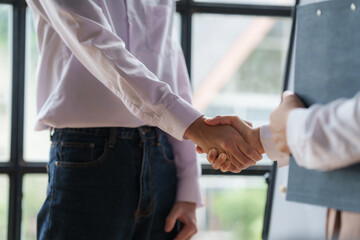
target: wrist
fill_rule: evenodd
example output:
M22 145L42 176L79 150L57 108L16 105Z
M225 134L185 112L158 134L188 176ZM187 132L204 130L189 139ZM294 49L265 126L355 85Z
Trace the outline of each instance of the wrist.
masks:
M258 128L253 128L254 134L256 137L256 143L254 147L257 152L264 155L265 151L260 138L260 127L256 127Z
M202 128L205 123L204 124L204 120L207 119L203 116L201 116L192 123L186 130L184 134L185 138L187 138L194 141L195 140L199 137L199 132Z

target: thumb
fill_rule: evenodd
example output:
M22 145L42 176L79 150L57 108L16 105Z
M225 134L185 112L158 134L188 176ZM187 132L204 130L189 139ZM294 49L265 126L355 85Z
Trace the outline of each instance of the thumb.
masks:
M248 126L253 127L253 124L250 122L246 120L243 120Z
M201 147L197 146L196 145L196 149L197 153L201 154L205 153L204 152Z
M227 116L216 116L216 117L208 119L204 119L206 120L204 122L209 125L213 126L218 125L223 125L227 124L227 125L231 124L231 117Z
M282 101L286 98L290 96L294 95L294 92L290 91L291 90L287 90L283 92L282 97Z
M215 116L217 117L205 119L204 122L208 125L214 126L220 124L220 116Z
M165 232L170 232L174 227L178 216L177 211L173 209L169 214L166 219L165 226Z
M237 117L234 117L228 120L232 121L229 124L233 127L241 134L245 133L247 131L252 128L252 124Z

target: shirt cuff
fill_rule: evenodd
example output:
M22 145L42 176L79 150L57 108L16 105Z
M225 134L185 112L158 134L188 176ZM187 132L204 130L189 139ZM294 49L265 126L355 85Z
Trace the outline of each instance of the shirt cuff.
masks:
M198 176L192 176L194 177L189 177L178 179L176 201L196 203L198 208L204 206L204 204L200 189L200 185Z
M289 155L281 152L277 150L275 142L272 139L272 134L270 130L270 125L264 125L260 127L260 139L263 146L265 152L269 159L273 160L278 162L278 166L280 167L287 166L289 163Z
M184 100L179 98L174 100L173 104L163 112L159 120L158 127L180 141L184 140L184 135L187 128L197 119L204 115L198 111L190 104Z
M302 155L301 150L302 152L303 147L301 146L303 141L301 140L305 137L305 132L304 128L302 124L305 124L309 112L307 109L299 108L291 111L288 116L286 133L287 135L287 143L290 150L290 151L294 157L297 162L301 160L302 159Z

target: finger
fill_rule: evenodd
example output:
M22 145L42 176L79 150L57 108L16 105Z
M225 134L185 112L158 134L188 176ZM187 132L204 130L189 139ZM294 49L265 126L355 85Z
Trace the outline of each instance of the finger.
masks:
M248 126L253 127L253 124L250 122L246 120L243 120Z
M282 99L283 99L289 96L295 95L293 91L287 90L285 91L284 91L282 95Z
M238 169L234 166L236 165L231 164L230 169L231 172L234 173L239 173L243 170L242 169Z
M206 119L204 121L205 123L212 126L217 125L219 125L222 117L220 116L215 116L217 117Z
M193 223L186 223L183 227L182 229L175 238L174 240L179 240L188 239L196 233L197 231L196 225Z
M243 120L235 116L234 116L230 118L229 119L230 123L229 124L235 128L241 135L246 134L250 129L251 131L252 123Z
M228 156L224 153L221 153L215 160L212 164L212 167L217 170L221 167L222 164L226 161L227 157Z
M177 218L177 211L171 211L167 217L166 219L165 226L165 232L169 232L174 228Z
M220 166L220 170L223 172L230 171L230 168L232 164L231 164L230 160L226 160L225 163Z
M234 158L232 155L230 158L229 158L233 167L232 167L233 169L231 170L236 171L240 171L247 168L247 164L245 164L241 162L239 162L239 160ZM244 158L246 158L245 155Z
M252 160L244 153L242 152L245 151L240 149L245 147L242 146L246 144L247 144L244 140L241 145L239 147L237 142L231 154L231 155L230 159L233 165L238 169L244 169L248 167L256 164L256 160Z
M252 148L244 139L240 137L236 143L236 145L239 151L234 151L238 154L233 156L237 159L239 159L243 158L244 160L244 162L248 162L250 164L255 161L256 162L262 159L262 155ZM244 154L247 157L245 158L244 159ZM241 150L241 154L240 152Z
M197 153L201 154L205 153L204 152L201 147L197 146L196 145L196 149Z
M296 108L301 107L301 108L305 107L304 103L302 102L300 98L291 91L284 91L282 97L282 102L284 102L290 106L291 107Z
M212 164L216 159L217 158L217 154L218 154L216 149L214 148L210 150L207 156L207 160Z

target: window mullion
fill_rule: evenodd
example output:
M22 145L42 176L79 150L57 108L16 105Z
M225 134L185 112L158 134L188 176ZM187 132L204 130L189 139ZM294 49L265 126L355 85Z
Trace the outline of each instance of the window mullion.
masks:
M12 112L11 117L12 121L11 132L11 150L10 161L13 168L10 176L9 214L8 239L15 240L19 240L21 236L21 208L22 186L22 176L20 164L22 162L23 144L23 133L24 111L24 83L25 61L25 33L26 5L24 0L14 1L13 18L13 51L12 94Z

